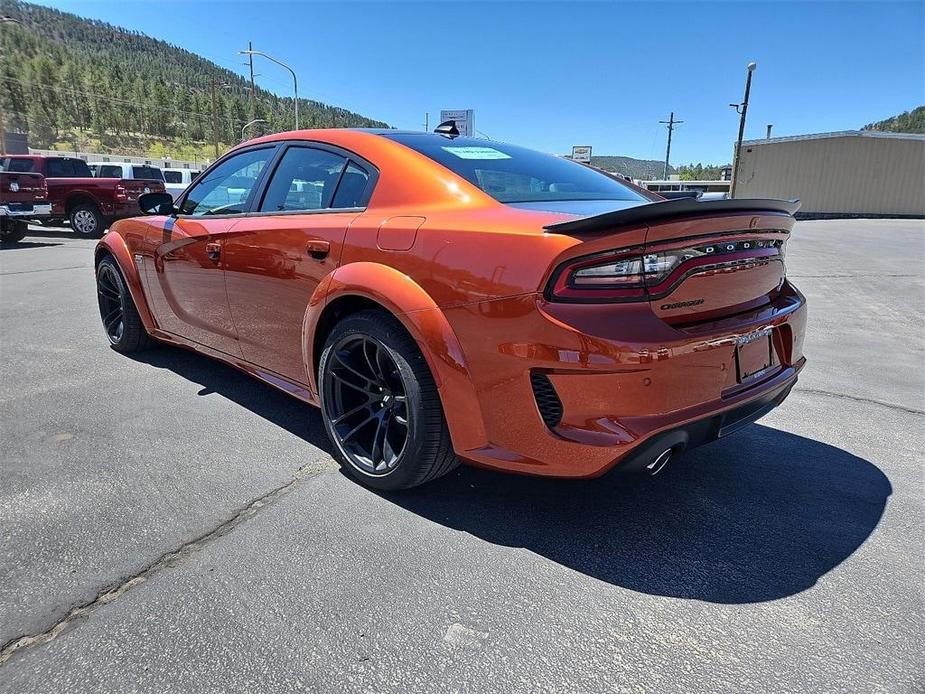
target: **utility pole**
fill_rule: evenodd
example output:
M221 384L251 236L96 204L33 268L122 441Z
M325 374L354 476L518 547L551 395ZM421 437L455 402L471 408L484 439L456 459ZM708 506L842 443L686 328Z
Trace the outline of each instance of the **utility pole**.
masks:
M429 132L429 112L425 112L424 128L424 132Z
M248 47L249 71L250 77L250 119L253 120L256 118L255 93L255 86L252 42L249 40Z
M673 129L677 125L683 123L684 121L675 120L673 112L671 111L669 121L659 121L659 123L668 125L668 131L667 146L663 180L668 180L670 153Z
M753 73L757 67L757 62L750 62L747 66L747 77L743 102L739 104L730 104L740 115L740 120L737 140L733 162L732 182L730 188L730 198L735 198L736 191L739 175L738 174L740 154L746 122L746 117L749 100L751 83Z
M219 155L218 117L216 88L217 86L217 80L213 77L210 81L212 112L212 124L215 158L218 159Z
M768 124L767 126L766 135L766 139L771 139L771 134L773 126L773 124Z

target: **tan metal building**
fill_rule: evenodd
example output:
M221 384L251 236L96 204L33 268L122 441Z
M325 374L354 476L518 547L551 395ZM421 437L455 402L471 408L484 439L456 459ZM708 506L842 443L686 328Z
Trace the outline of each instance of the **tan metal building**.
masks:
M736 197L798 198L803 202L800 215L925 216L925 135L863 131L845 131L801 136L744 141L740 154Z

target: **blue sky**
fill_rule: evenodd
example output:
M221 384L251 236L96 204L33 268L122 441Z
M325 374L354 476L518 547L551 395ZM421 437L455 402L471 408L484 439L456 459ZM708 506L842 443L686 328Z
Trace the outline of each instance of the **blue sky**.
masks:
M595 153L663 159L666 130L657 123L672 111L685 122L676 130L671 163L728 161L737 130L737 116L728 104L742 99L746 63L757 60L746 138L762 137L769 122L777 136L849 129L925 104L925 2L596 2L495 3L485 2L263 2L50 0L41 3L139 31L181 46L244 74L237 51L251 39L256 47L292 64L299 74L301 95L342 106L402 128L422 129L425 110L430 112L432 128L440 108L475 108L476 128L494 138L563 154L574 144L592 144ZM291 94L291 78L281 68L261 61L259 84L280 94Z

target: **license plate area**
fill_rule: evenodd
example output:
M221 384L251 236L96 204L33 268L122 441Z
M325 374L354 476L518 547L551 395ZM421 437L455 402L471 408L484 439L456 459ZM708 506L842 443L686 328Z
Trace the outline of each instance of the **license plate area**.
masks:
M770 328L743 335L738 339L735 353L738 383L746 383L756 380L776 365L772 340L772 333Z

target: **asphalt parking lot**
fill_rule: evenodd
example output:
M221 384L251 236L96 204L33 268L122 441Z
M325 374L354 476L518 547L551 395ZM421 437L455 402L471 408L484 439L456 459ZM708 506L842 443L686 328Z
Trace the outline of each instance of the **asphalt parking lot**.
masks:
M91 263L92 243L55 230L38 230L18 247L0 249L0 400L3 406L0 492L0 692L230 692L235 691L412 692L922 692L924 687L923 528L925 221L853 220L799 222L787 253L789 275L811 300L806 370L788 402L756 425L691 453L654 480L610 476L585 483L536 480L461 468L443 480L407 494L375 494L338 473L316 411L215 362L180 349L163 347L132 358L110 350L99 325Z

